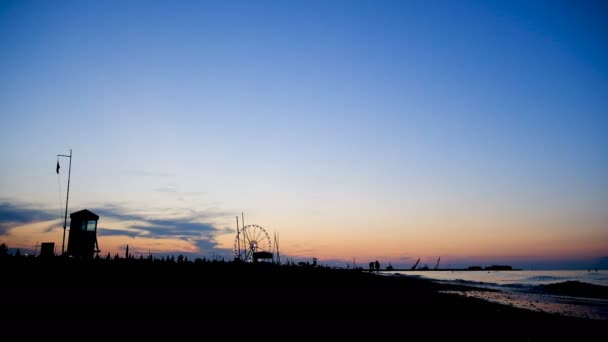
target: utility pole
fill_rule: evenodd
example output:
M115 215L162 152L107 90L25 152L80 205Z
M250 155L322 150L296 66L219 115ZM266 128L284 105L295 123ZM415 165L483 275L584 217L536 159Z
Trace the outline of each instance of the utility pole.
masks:
M237 236L237 248L238 258L240 261L241 257L241 248L240 237L240 233L238 219L238 214L236 217Z
M274 248L275 246L277 264L280 265L281 265L280 255L279 246L279 241L277 232L275 230L274 239Z
M71 170L72 153L72 149L70 149L70 154L68 155L62 155L60 154L56 156L59 157L66 157L70 159L69 164L68 181L67 188L66 201L66 205L64 217L63 233L62 248L62 255L66 254L65 253L65 236L67 225L67 213L68 209L69 193L70 184ZM59 163L58 165L57 172L59 172Z
M245 260L243 261L247 262L249 261L248 258L247 251L249 247L248 245L250 241L245 228L246 228L244 221L244 212L242 212L242 219L241 224L242 228L241 231L243 235L243 241L244 253ZM250 256L253 257L253 255Z

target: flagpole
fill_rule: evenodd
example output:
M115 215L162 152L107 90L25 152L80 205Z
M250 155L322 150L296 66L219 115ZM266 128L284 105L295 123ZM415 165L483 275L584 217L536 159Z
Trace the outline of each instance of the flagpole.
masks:
M63 233L62 250L62 255L66 254L65 253L65 236L67 225L67 213L68 209L69 193L70 182L71 172L72 150L71 148L70 151L70 155L57 155L63 157L67 157L70 159L69 164L68 181L67 188L66 201L66 205L64 217Z

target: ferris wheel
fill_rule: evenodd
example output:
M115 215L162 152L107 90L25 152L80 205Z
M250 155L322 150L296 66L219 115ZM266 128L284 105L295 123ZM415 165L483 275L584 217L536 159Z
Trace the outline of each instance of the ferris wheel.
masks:
M262 252L271 253L271 242L270 237L263 227L256 225L245 225L239 232L238 230L234 245L235 258L248 262L253 262L256 255Z

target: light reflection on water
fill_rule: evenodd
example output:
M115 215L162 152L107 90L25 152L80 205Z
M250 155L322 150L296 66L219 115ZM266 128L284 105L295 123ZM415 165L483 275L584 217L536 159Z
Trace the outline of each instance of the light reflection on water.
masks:
M500 285L543 285L568 281L579 281L599 285L608 286L608 270L591 271L581 270L553 270L551 271L406 271L384 272L387 273L394 273L408 275L414 275L426 278L439 280L488 283Z
M608 286L608 271L604 270L597 271L562 270L558 271L406 271L382 272L386 274L422 277L442 282L499 290L499 292L479 291L442 291L446 293L478 298L502 304L535 311L541 311L579 317L608 320L608 300L602 299L552 295L540 292L540 286L568 281L578 281L597 285Z

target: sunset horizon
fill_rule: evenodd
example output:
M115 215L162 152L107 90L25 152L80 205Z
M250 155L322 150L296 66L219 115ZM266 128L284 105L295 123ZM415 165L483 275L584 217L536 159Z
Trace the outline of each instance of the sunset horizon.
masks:
M128 244L130 254L234 260L238 224L263 226L273 248L277 234L282 261L313 262L340 268L364 267L377 259L383 267L409 269L420 259L419 266L447 268L500 265L529 270L608 270L608 75L607 8L602 2L387 1L367 2L132 1L79 2L7 1L0 3L0 75L0 145L0 240L13 252L38 253L41 243L52 242L60 255L65 223L70 234L70 214L86 209L100 217L96 229L100 257L124 255ZM66 210L68 170L70 174L69 202Z

